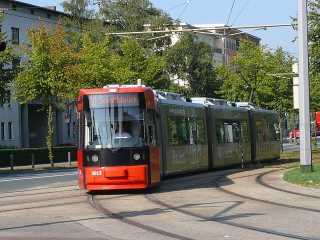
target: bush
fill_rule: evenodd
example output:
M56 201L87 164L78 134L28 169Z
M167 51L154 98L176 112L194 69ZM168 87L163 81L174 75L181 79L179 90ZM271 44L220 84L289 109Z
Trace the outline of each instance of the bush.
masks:
M34 164L49 164L50 162L48 155L48 148L28 148L26 149L0 149L0 168L6 167L10 167L10 155L14 156L13 157L14 166L26 166L32 164L32 155L34 155ZM71 161L76 161L76 154L77 148L73 146L66 147L53 147L54 159L54 163L68 162L68 152L72 153L71 154Z

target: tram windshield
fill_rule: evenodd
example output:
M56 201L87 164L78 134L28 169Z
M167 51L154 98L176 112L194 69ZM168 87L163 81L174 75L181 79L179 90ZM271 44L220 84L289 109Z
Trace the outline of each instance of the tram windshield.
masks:
M85 107L85 145L87 149L91 149L108 148L113 149L129 147L140 147L145 146L144 121L144 94L133 94L111 94L89 95L87 99L87 103Z

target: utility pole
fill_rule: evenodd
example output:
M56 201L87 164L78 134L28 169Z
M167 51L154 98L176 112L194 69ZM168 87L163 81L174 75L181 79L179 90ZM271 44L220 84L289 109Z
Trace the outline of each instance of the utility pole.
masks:
M312 171L312 156L311 151L310 116L310 106L309 99L310 101L309 80L309 68L308 64L309 60L308 53L308 39L307 10L307 0L298 0L298 28L299 62L299 101L299 118L300 140L300 165L301 171L306 172Z

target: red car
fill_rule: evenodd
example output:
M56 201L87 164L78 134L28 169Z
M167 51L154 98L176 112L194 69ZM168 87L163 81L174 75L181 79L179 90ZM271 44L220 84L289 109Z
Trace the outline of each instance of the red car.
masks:
M289 132L289 138L292 139L296 139L300 137L300 132L298 128L297 128L293 129L293 130Z

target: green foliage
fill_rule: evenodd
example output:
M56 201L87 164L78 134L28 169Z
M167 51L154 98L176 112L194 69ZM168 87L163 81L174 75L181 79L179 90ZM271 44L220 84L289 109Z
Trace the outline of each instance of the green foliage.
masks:
M320 185L320 168L319 164L315 164L317 165L313 166L313 171L309 173L303 173L300 168L298 168L292 169L284 173L284 180L289 182L292 183L304 186L313 187L319 187Z
M0 99L4 98L5 97L5 93L10 86L16 74L19 69L18 65L15 66L13 63L17 60L19 59L17 55L17 54L13 48L13 46L8 43L6 48L5 51L0 52ZM1 32L0 33L0 42L5 41L6 41L6 39L5 35ZM0 26L1 24L1 15L0 17Z
M17 100L21 103L27 103L31 101L41 100L48 113L48 127L47 146L49 150L49 157L53 166L53 153L52 149L53 127L53 117L54 107L60 103L73 98L74 92L72 91L74 82L70 77L71 66L76 63L77 59L74 53L71 45L66 42L66 35L61 26L61 24L57 24L56 30L52 33L47 31L44 25L42 25L36 30L30 30L29 35L31 45L31 49L27 50L26 53L30 60L24 64L22 70L16 78L14 83L15 87L15 93Z
M21 103L25 103L36 100L42 100L45 105L52 104L54 103L53 98L56 102L60 99L69 99L72 95L69 90L72 79L68 79L70 67L77 61L77 59L70 44L67 43L66 39L66 35L61 26L58 24L56 29L52 34L46 30L45 26L41 25L38 30L32 30L29 32L29 36L31 43L31 49L25 50L30 60L23 65L23 70L20 72L15 81L16 95L17 100Z
M149 0L117 0L113 1L107 0L103 0L101 7L101 13L105 20L108 21L113 28L113 30L124 31L141 31L145 30L145 25L157 25L163 27L163 23L168 23L169 17L159 9L155 8Z
M242 101L251 102L261 107L277 110L281 113L292 110L292 80L290 76L288 78L285 74L291 72L292 64L292 58L280 48L273 52L267 49L263 46L259 46L249 41L242 41L239 50L235 57L231 62L229 66L221 66L218 71L219 77L224 82L221 91L222 95L226 98L233 101Z
M308 4L309 6L309 15L308 19L309 23L309 37L310 45L309 43L310 62L309 60L310 66L310 86L311 108L314 112L315 111L319 110L320 106L320 48L320 24L319 26L320 20L320 0L310 0Z
M212 49L206 44L202 42L198 42L194 35L185 33L177 43L166 51L166 59L168 71L172 77L174 77L188 84L188 90L174 85L174 89L190 96L197 96L216 97L221 83L217 80L213 63Z
M78 20L79 21L84 22L86 18L87 19L90 19L94 17L95 13L93 6L92 7L89 0L66 0L62 2L62 4L64 11L65 12L71 15L73 18Z
M165 13L162 10L155 8L149 0L117 0L113 1L107 0L102 1L100 12L102 17L107 24L107 32L120 32L145 31L146 29L153 30L162 30L172 28L174 24L172 19ZM171 43L170 37L159 33L160 34L151 34L137 35L136 38L142 47L148 49L161 53L164 47L168 47ZM119 38L114 37L114 41L118 42Z
M159 89L167 89L169 85L169 79L164 70L165 68L165 61L164 57L156 55L154 52L149 51L141 46L138 41L130 38L126 38L122 43L120 48L121 52L120 54L121 58L118 63L122 70L124 68L131 73L131 78L123 79L126 83L136 84L137 79L141 79L143 83L149 86ZM120 80L118 75L117 79Z

